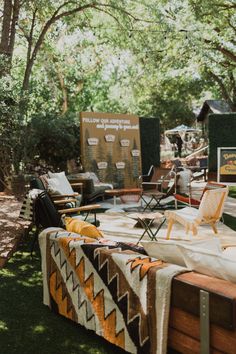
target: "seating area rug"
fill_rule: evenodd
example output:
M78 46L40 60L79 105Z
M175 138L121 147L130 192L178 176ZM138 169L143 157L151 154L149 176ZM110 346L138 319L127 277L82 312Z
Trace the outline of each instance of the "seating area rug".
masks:
M111 213L100 213L97 215L100 222L99 228L103 233L105 237L115 241L119 240L125 242L138 242L138 241L144 230L142 228L134 227L137 221L130 217L135 213L125 213L113 212ZM192 240L210 238L214 237L219 237L221 241L222 246L229 243L236 244L236 232L231 229L221 222L220 221L217 225L218 232L217 236L213 232L210 225L200 225L198 229L198 234L194 237L190 231L187 235L183 226L177 223L173 227L171 234L171 239L176 240L190 241ZM166 221L157 234L156 237L161 239L165 239L167 234L167 223ZM143 241L149 241L150 239L147 234L143 237ZM158 225L154 223L153 232L155 229Z
M56 228L51 228L43 231L39 237L42 260L44 303L57 313L95 332L110 342L131 353L151 353L166 354L171 285L172 278L176 275L187 271L186 268L167 264L143 254L129 249L122 250L122 246L108 240L99 241L85 237Z

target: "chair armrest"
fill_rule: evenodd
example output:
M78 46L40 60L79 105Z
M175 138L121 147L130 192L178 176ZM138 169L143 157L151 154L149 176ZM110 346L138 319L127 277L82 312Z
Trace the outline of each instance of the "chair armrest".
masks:
M68 194L60 195L58 194L54 195L50 194L50 196L53 200L58 198L59 199L69 197L69 198L73 197L72 198L80 195L80 194L76 192L72 194Z
M74 182L69 184L73 187L83 187L83 183L81 182Z
M77 212L83 212L83 211L87 212L98 209L102 206L99 204L91 204L93 205L88 205L75 208L63 209L57 211L61 214L69 214Z
M79 189L80 193L82 193L83 187L83 183L81 182L74 182L70 183L70 184L73 190L78 191Z
M150 179L150 175L140 175L138 178L138 179L142 184L142 180L144 182L149 182L151 178Z
M157 182L142 182L141 187L143 191L154 190L152 189L159 190L161 186L161 183Z
M69 199L63 199L55 200L54 203L56 205L64 204L69 203L76 202L76 199L72 198L67 198Z

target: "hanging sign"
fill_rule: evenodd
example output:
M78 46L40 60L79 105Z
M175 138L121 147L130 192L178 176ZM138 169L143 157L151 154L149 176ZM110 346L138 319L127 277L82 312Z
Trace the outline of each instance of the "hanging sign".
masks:
M140 155L140 150L135 149L131 151L131 155L134 157L139 157Z
M97 166L99 170L103 169L106 169L108 164L106 163L108 162L99 162L98 161Z
M123 162L118 162L115 164L117 169L124 169L125 167L125 163Z
M123 147L128 147L130 144L130 140L128 139L124 139L120 140L120 145Z
M105 135L105 141L108 142L114 142L115 140L115 135L110 134L106 134L108 135Z
M88 145L92 146L93 145L98 145L98 138L89 138L87 139Z

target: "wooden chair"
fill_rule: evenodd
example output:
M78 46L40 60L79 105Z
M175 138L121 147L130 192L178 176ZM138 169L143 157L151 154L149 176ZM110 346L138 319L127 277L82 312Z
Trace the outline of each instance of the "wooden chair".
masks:
M31 179L30 184L30 189L38 189L43 191L46 190L50 195L50 196L54 202L55 206L60 208L60 207L64 206L64 208L68 207L69 208L79 206L82 196L81 198L81 193L74 191L75 188L79 188L81 192L82 187L82 183L71 183L70 184L68 180L68 183L70 185L71 189L69 189L70 193L50 193L52 192L48 189L47 180L45 176L43 178L39 177L35 177Z
M80 214L85 214L83 218L84 222L92 212L94 215L94 219L92 222L94 225L99 226L99 223L96 218L96 214L97 210L101 207L99 204L95 204L71 208L57 209L54 202L46 190L44 190L38 195L34 203L33 218L36 227L36 231L34 234L34 238L31 249L31 254L32 254L34 247L36 240L37 242L39 231L42 229L49 227L64 227L63 215L68 215L76 217Z
M165 215L168 221L167 239L169 239L172 228L174 223L179 221L185 228L187 234L190 229L193 233L193 235L197 235L197 229L200 224L210 224L215 234L217 234L216 224L220 219L223 213L224 205L229 189L228 186L224 188L213 189L209 189L205 191L202 198L198 209L191 207L186 207L180 210L168 211L165 212Z
M187 205L191 207L199 207L201 200L205 192L205 191L215 189L224 188L227 186L224 184L219 183L212 181L208 181L205 186L199 199L193 198L192 196L193 192L192 190L191 183L188 185L189 191L188 195L183 195L179 193L176 193L173 195L176 201L177 202L181 202L181 204Z
M174 167L171 169L165 170L165 176L158 171L153 173L150 181L147 181L147 177L151 174L149 170L149 175L140 176L142 177L140 187L142 191L141 194L142 201L144 202L144 206L143 211L148 209L152 211L155 209L162 208L162 206L160 203L161 200L170 196L175 193L176 183L175 176L176 176ZM163 169L162 172L163 174Z

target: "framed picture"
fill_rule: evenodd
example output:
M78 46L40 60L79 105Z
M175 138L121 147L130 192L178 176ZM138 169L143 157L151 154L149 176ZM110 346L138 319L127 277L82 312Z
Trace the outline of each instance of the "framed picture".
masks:
M217 181L232 184L236 184L236 147L218 147L217 150Z

